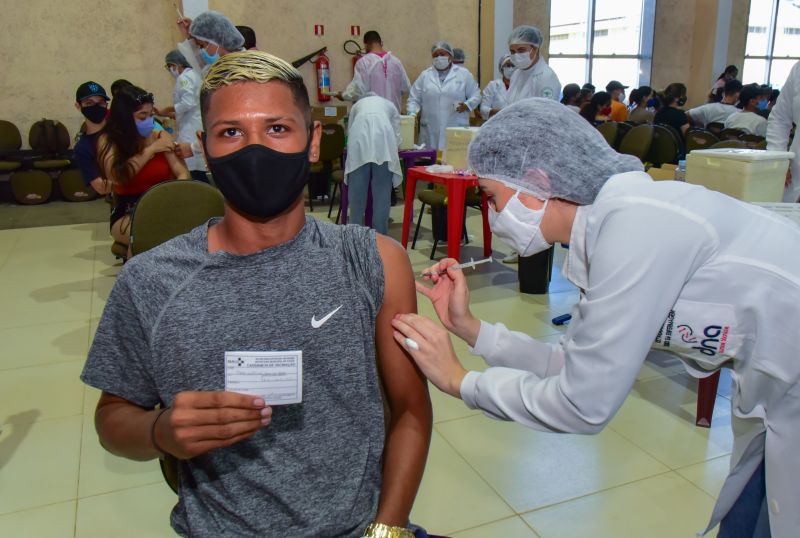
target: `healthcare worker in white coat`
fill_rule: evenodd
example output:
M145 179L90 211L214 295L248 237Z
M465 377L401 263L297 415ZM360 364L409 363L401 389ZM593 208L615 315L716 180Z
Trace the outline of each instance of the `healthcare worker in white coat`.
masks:
M481 116L487 120L508 104L507 96L511 78L515 69L510 55L504 55L498 63L498 69L501 75L500 77L489 82L483 91L480 108Z
M386 235L388 231L389 215L391 204L391 190L402 183L402 170L399 159L398 149L401 143L400 118L398 111L392 102L371 92L356 102L351 109L348 122L347 156L345 168L351 223L362 225L364 221L368 192L370 185L372 190L372 227L379 233Z
M514 64L517 68L511 79L508 95L508 103L514 103L525 98L538 97L559 100L561 92L561 84L557 76L541 56L540 47L543 41L541 32L538 28L531 26L519 26L513 30L508 39L509 50Z
M356 62L354 77L343 92L337 93L337 99L349 101L354 101L371 92L392 102L399 113L402 107L402 98L410 92L410 82L402 62L390 51L384 51L382 39L377 31L371 30L364 34L364 43L367 53Z
M596 434L610 422L629 392L651 348L676 354L692 375L703 378L724 367L732 369L732 420L734 443L730 469L707 529L722 521L719 538L765 536L795 538L800 534L800 363L796 336L800 305L800 227L785 218L717 192L682 182L652 181L636 158L615 153L591 125L558 103L543 99L530 99L506 107L483 126L469 147L468 160L489 200L491 232L526 256L540 252L557 242L570 245L562 272L581 291L569 328L558 344L541 343L525 334L476 319L471 312L464 273L451 267L456 261L449 258L434 266L433 288L418 282L418 291L429 297L443 326L413 313L394 317L395 335L428 378L441 390L496 419L514 421L539 431ZM466 371L454 353L448 330L462 339L490 365L484 372Z
M769 115L766 134L768 150L775 150L786 151L789 144L793 124L800 123L800 61L793 66L777 100ZM788 150L795 153L795 157L792 162L788 171L783 201L793 203L797 202L800 197L800 137L795 136Z
M199 102L199 93L202 80L200 75L193 69L180 51L176 49L169 52L165 58L165 64L170 73L175 79L175 85L173 91L173 105L157 111L159 115L169 116L175 118L177 130L175 134L176 145L183 143L191 145L197 138L197 131L203 131ZM202 156L197 155L186 158L185 162L194 180L208 182L205 163Z
M407 114L414 115L420 114L420 141L432 149L445 149L445 131L447 127L468 127L470 113L480 106L481 98L480 88L469 71L453 63L453 49L447 42L439 41L432 48L433 65L422 72L412 86L406 105Z

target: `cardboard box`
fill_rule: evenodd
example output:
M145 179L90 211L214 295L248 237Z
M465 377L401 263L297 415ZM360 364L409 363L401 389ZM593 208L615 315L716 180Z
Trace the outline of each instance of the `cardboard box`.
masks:
M347 105L334 105L330 106L312 106L312 121L320 121L322 124L337 123L348 114L348 109Z
M463 170L467 169L467 149L469 144L475 137L479 131L479 127L446 127L445 151L443 155L443 161L458 170Z
M401 141L399 149L403 150L412 149L415 142L415 116L409 115L400 115L400 123Z
M686 164L686 182L704 186L744 201L753 202L778 202L782 201L786 173L791 159L795 156L792 152L729 148L696 150L687 155Z

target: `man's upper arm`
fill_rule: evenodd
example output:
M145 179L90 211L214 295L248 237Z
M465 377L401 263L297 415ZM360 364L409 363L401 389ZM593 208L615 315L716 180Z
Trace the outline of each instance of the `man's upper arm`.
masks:
M405 250L394 240L379 234L376 239L384 268L384 299L376 321L376 341L379 369L389 406L393 411L414 408L426 408L430 414L430 403L426 380L413 361L393 338L394 330L390 322L397 313L417 313L416 295L413 273Z

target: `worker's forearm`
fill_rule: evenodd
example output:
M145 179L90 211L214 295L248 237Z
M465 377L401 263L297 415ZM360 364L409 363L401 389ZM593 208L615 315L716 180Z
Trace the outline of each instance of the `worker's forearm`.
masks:
M404 412L390 422L384 452L383 481L376 521L393 526L406 526L409 522L409 517L425 467L432 429L432 412L429 404L420 406L420 410Z
M113 403L101 407L96 411L95 422L101 445L107 450L115 455L134 460L143 461L149 460L159 457L160 453L153 446L150 434L153 421L161 410L146 410L133 405L120 403Z

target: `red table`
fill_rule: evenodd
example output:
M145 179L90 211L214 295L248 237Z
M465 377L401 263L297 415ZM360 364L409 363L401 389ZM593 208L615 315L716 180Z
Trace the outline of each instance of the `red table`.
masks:
M447 189L448 223L448 257L460 260L460 247L463 230L466 195L467 188L478 186L478 177L473 175L444 174L428 173L424 167L413 167L407 169L406 190L404 204L404 215L402 231L402 246L407 247L410 227L413 221L413 206L416 195L416 181L421 181L446 185ZM491 256L491 242L492 236L488 221L488 205L486 193L482 193L483 201L482 205L484 256Z

